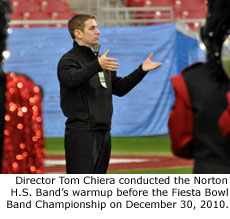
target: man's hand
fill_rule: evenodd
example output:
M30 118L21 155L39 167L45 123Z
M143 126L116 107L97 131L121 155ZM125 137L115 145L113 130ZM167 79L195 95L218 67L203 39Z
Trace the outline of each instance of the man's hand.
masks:
M150 53L150 54L146 60L142 63L142 70L145 71L149 71L157 68L161 66L163 64L161 63L152 62L151 59L153 55L153 53Z
M107 57L107 56L109 52L109 48L103 55L98 58L99 63L102 69L112 71L116 71L116 70L120 64L115 62L113 62L119 60L115 58L111 58Z

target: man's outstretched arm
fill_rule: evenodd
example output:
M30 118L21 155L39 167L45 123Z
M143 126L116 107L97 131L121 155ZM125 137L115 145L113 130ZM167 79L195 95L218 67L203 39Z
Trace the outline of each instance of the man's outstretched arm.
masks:
M147 73L149 71L156 69L162 65L162 63L152 62L151 60L153 56L153 53L150 53L150 54L144 62L135 70L130 74L127 76L123 78L119 77L117 77L115 72L113 72L114 76L113 74L112 90L113 94L114 94L118 96L122 96L126 94L140 82L144 77Z

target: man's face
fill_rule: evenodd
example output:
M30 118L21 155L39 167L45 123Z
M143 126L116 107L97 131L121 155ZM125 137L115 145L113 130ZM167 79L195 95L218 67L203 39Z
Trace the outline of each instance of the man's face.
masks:
M88 46L86 47L91 47L98 43L100 32L98 29L96 21L93 19L89 19L85 21L84 31L77 30L78 32L77 37L78 35L77 39L81 45Z

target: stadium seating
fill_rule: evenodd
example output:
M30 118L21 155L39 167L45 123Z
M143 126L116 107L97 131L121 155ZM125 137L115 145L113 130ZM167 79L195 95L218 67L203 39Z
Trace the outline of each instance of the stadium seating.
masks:
M169 10L162 10L149 12L143 11L139 11L134 13L134 17L137 19L159 19L168 20L173 19L174 21L177 19L191 19L191 21L195 19L201 19L205 18L207 13L207 9L206 0L125 0L124 2L126 6L131 7L171 7L172 9L173 14L170 13ZM195 21L192 23L193 22L188 22L188 26L193 30L198 30L201 24ZM153 24L157 24L159 22L156 22L152 23L145 23L145 25Z
M10 14L10 19L13 20L19 20L23 19L23 17L22 13L18 12L13 12L15 13Z
M136 19L158 19L155 23L146 22L145 25L154 24L159 23L159 20L167 21L179 19L201 19L206 17L207 11L206 0L124 0L124 5L128 7L172 7L173 14L168 10L155 10L150 12L142 11L134 12L132 16ZM71 12L70 9L69 4L63 0L11 0L11 4L13 12L11 15L11 20L18 20L22 19L27 20L67 20L71 18L75 13ZM195 29L200 26L195 22L193 23L189 22L189 26ZM39 25L25 25L22 27L35 27ZM54 25L48 26L65 26L67 25ZM21 27L18 24L17 27ZM38 26L44 26L43 24Z
M199 10L201 13L198 15L203 18L203 17L207 16L206 15L207 11L207 7L204 1L205 0L185 0L187 1L176 0L174 6L174 12L176 16L182 16L179 14L183 14L183 11L193 11L197 11L197 15L198 13ZM195 15L196 12L194 12Z
M174 15L175 19L179 19L177 18L184 19L189 19L192 21L194 20L194 22L193 22L187 22L188 27L194 31L198 31L200 27L201 23L196 21L194 19L203 19L206 17L207 13L207 8L205 0L188 0L184 1L180 0L176 0L175 2L174 9Z
M12 0L11 2L11 6L14 13L17 12L21 13L26 12L34 12L39 11L39 4L37 4L37 3L33 1L21 0Z
M184 10L189 9L191 10L202 8L206 6L206 1L204 0L174 0L174 8L178 10Z
M10 14L10 20L16 20L14 21L21 20L23 19L23 17L22 13L18 12L13 12L15 13ZM20 28L24 26L22 25L13 25L13 27L15 27Z
M76 15L76 13L69 11L66 11L62 12L53 12L51 15L51 19L54 20L68 20L75 15ZM51 27L65 27L68 25L66 24L57 24L53 25L48 25Z
M197 22L193 19L201 19L206 17L206 13L208 12L204 9L203 10L199 9L200 10L187 10L189 11L183 10L181 13L180 18L184 19L188 19L192 21L194 20L194 22L190 23L190 22L186 24L190 27L193 31L198 31L200 29L201 23L199 22Z
M38 11L38 12L29 13L31 12L25 12L23 15L23 19L26 20L50 20L50 15L48 13L44 12L42 12ZM23 27L43 27L46 25L42 24L25 24L27 25L23 25Z
M127 7L142 7L144 4L146 0L124 0L124 5Z
M156 10L158 11L146 12L147 11L140 12L136 12L135 14L135 18L138 19L159 19L164 20L168 22L169 22L170 19L173 18L173 14L168 10ZM173 8L174 0L160 0L162 1L156 0L145 0L142 5L142 7L169 7ZM145 25L156 24L161 23L157 21L153 23L145 23Z
M206 17L206 15L207 11L204 9L197 9L199 10L195 9L197 10L185 10L181 11L181 13L180 18L187 19L201 19Z
M69 6L67 2L63 2L56 0L51 1L43 0L45 1L41 1L41 11L44 12L52 13L53 12L58 12L69 11Z
M173 7L174 3L174 0L159 0L161 1L157 0L146 0L143 5L143 6L147 7L145 6L152 7L162 7L169 6Z
M70 8L68 3L60 0L12 0L11 3L12 10L13 12L10 17L11 20L63 20L67 20L71 18L71 17L76 14L72 12L71 13ZM27 24L25 25L12 25L12 27L42 27L47 26L47 25L41 24ZM57 25L48 25L49 26L54 26L56 27ZM58 25L59 26L67 26L65 25Z

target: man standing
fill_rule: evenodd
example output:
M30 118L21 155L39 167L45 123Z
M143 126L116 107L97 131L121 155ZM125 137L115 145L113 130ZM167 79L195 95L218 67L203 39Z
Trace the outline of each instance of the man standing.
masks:
M97 174L106 173L109 163L111 148L111 139L110 135L111 123L111 119L113 110L112 101L112 94L122 96L129 92L133 87L139 83L148 71L158 68L162 63L155 63L151 61L153 54L151 53L147 59L134 72L123 78L117 77L115 72L119 65L116 58L107 57L109 49L101 56L97 57L98 51L94 50L98 43L100 32L98 29L95 17L90 15L78 14L68 21L68 25L69 31L74 41L72 49L62 56L58 64L58 77L60 84L61 106L63 113L67 117L65 133L65 143L66 163L67 173L76 174Z

